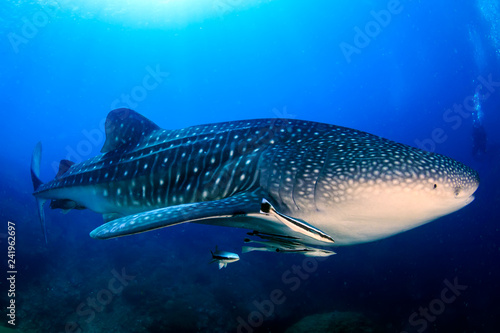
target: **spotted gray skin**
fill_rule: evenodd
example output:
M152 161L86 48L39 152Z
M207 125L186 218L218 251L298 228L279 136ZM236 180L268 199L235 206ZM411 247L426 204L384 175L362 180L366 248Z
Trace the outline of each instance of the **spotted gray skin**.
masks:
M102 214L107 222L92 232L91 237L106 239L188 222L245 228L261 232L293 236L305 244L331 245L333 239L338 246L373 241L408 230L460 209L472 201L479 182L478 173L461 163L442 155L427 152L360 131L334 125L290 119L256 119L195 126L177 130L164 130L132 110L118 109L109 113L106 124L106 140L101 155L71 167L56 180L37 186L34 195L40 200L69 200ZM272 212L262 212L263 201L270 203Z

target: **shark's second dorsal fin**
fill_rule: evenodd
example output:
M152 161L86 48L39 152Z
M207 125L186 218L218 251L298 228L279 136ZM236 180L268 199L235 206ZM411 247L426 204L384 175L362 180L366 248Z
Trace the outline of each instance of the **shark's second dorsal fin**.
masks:
M57 172L56 179L57 179L61 178L68 170L71 166L75 164L74 162L64 159L60 161L58 173Z
M125 149L137 144L141 139L143 137L161 128L148 119L133 110L125 108L120 108L112 111L108 114L105 125L106 140L101 150L101 153L106 153L114 150Z

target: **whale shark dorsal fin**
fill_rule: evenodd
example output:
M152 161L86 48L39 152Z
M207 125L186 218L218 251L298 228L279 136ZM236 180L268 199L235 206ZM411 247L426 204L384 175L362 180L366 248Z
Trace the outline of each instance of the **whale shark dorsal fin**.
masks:
M124 150L135 145L145 136L161 128L160 127L145 117L130 109L124 108L112 110L107 116L105 126L106 140L101 150L101 153L105 153L116 150Z

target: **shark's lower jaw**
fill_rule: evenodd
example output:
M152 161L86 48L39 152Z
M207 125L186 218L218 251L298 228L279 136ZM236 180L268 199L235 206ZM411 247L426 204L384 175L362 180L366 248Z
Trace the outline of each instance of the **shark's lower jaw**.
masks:
M464 203L464 207L469 204L473 202L475 200L475 196L473 195L471 195L471 196L467 198L467 199Z

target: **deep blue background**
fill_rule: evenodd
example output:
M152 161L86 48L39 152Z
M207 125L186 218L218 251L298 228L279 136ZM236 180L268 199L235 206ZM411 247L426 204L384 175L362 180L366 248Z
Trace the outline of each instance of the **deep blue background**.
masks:
M359 311L392 332L417 332L408 322L409 315L439 296L445 279L457 279L469 288L428 327L429 332L496 332L498 324L499 270L498 207L500 203L498 141L500 86L493 86L489 98L481 102L488 139L487 156L475 160L472 155L472 118L466 113L456 130L442 118L446 111L475 93L479 75L499 83L500 31L500 5L494 0L421 2L400 1L401 11L362 49L347 60L340 48L341 43L354 44L356 26L363 30L374 19L370 11L386 10L388 1L365 1L354 4L350 1L264 1L240 10L232 6L240 1L220 0L226 11L211 8L208 14L167 23L145 24L147 17L125 20L83 7L76 11L66 1L57 6L36 3L0 4L0 61L1 156L0 183L2 224L8 220L17 222L19 324L26 330L50 332L63 331L67 320L78 321L85 332L158 332L166 330L193 331L192 322L207 320L197 330L220 331L235 329L237 316L245 317L255 309L252 301L266 299L274 288L288 289L281 275L293 265L302 263L304 257L259 253L242 256L242 260L221 271L206 264L215 245L239 252L244 231L194 225L187 225L109 241L90 240L88 233L102 222L101 217L89 211L61 213L47 210L48 245L44 245L37 219L29 174L30 154L37 141L43 141L42 179L49 180L55 175L54 166L61 158L82 159L98 154L103 142L100 126L116 100L139 89L150 68L169 74L132 107L164 128L178 128L197 124L248 118L285 117L313 120L356 128L411 145L430 139L437 128L446 138L445 142L425 146L475 167L483 180L474 203L460 211L416 230L374 243L337 249L339 254L319 264L318 268L259 328L281 331L307 314L335 311ZM132 284L89 324L74 312L78 304L105 287L112 270L124 267L137 277ZM26 39L26 24L43 13L52 7L50 18Z

